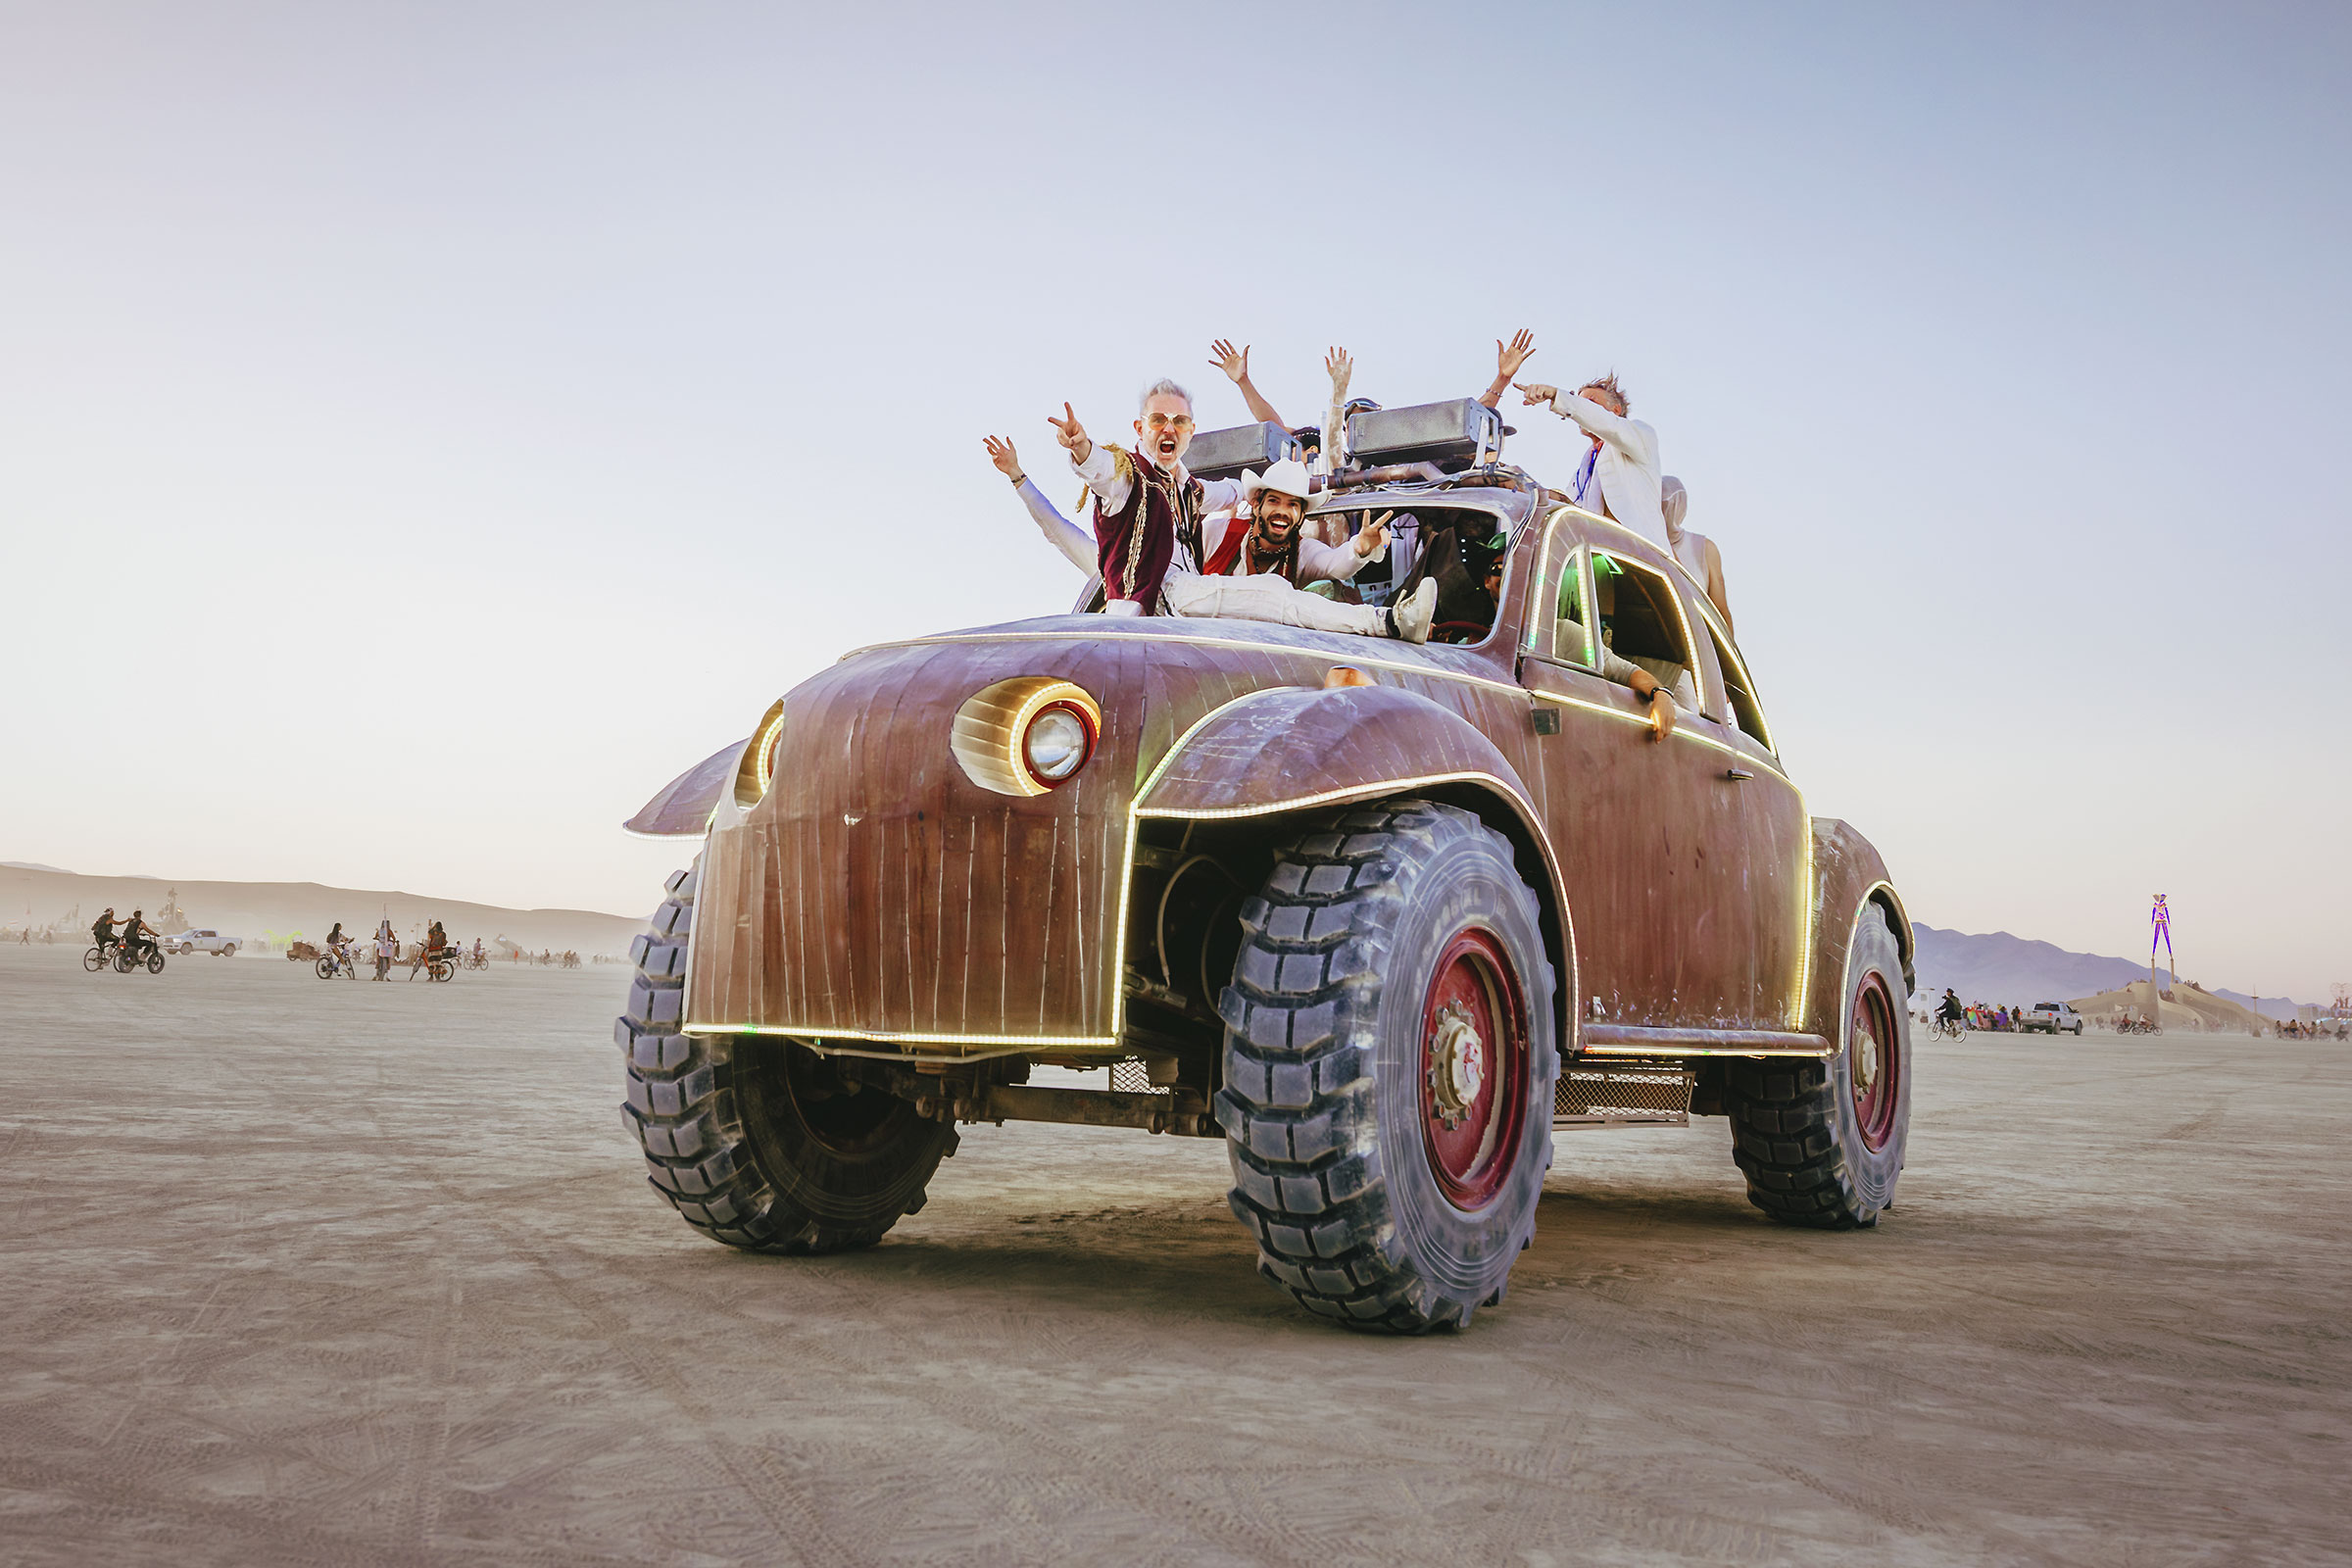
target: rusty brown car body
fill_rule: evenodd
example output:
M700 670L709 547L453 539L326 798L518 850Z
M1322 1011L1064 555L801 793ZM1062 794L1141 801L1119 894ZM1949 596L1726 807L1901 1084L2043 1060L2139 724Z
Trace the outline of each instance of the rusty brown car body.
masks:
M915 1205L958 1120L1054 1119L1229 1139L1237 1210L1258 1236L1266 1271L1309 1307L1355 1324L1406 1330L1468 1322L1525 1242L1554 1128L1728 1115L1758 1206L1799 1224L1869 1225L1889 1202L1908 1116L1911 929L1877 853L1843 822L1813 818L1780 756L1725 618L1667 552L1504 469L1476 482L1355 485L1322 496L1309 526L1343 539L1380 511L1508 542L1491 631L1458 646L1346 637L1245 621L1069 614L862 648L781 698L753 736L679 778L630 825L703 841L638 950L639 976L617 1037L629 1059L629 1114L657 1187L698 1228L737 1246L811 1250L870 1242ZM1657 739L1649 707L1597 670L1601 638L1648 649L1650 669L1682 697L1671 735ZM1061 780L1026 773L1017 728L1058 704L1064 737L1092 729L1081 766ZM1030 1083L1032 1066L1110 1070L1110 1088Z

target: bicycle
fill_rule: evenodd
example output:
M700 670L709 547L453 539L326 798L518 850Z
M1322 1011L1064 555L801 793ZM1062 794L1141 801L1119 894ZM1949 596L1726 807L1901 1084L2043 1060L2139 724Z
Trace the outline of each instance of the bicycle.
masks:
M1930 1025L1930 1038L1946 1038L1959 1041L1963 1036L1964 1032L1960 1021L1938 1013L1935 1016Z
M149 946L141 950L131 950L118 944L113 965L118 973L130 974L143 967L149 974L161 974L166 966L166 958L159 946Z
M110 941L102 946L93 944L85 953L82 960L86 972L99 973L112 966L120 948L120 942Z
M331 946L320 954L315 966L318 977L323 980L335 978L339 974L346 979L357 979L359 968L348 950Z

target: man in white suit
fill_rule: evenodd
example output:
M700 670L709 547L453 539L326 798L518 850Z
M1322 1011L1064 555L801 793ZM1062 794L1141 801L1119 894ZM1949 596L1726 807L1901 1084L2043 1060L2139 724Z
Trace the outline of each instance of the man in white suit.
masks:
M1662 546L1670 544L1661 509L1661 475L1657 433L1645 422L1628 417L1628 401L1612 373L1582 385L1572 396L1549 384L1517 384L1526 406L1545 405L1576 423L1591 439L1589 452L1563 491L1574 504L1632 527Z
M1583 384L1571 398L1550 385L1519 383L1512 379L1535 351L1532 333L1520 328L1508 342L1496 341L1497 372L1478 401L1497 409L1505 387L1517 386L1526 406L1548 405L1561 416L1575 420L1591 439L1590 451L1561 493L1582 509L1615 519L1671 548L1661 509L1661 472L1656 431L1644 422L1628 418L1628 402L1613 373Z

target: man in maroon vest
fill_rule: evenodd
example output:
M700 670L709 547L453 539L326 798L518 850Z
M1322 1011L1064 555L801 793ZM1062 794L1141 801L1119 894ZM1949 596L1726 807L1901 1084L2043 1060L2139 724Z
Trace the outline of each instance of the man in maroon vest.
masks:
M1134 425L1137 445L1130 451L1095 444L1066 402L1063 419L1048 418L1094 498L1093 520L1107 614L1162 614L1162 590L1180 536L1193 537L1205 514L1239 507L1244 499L1242 485L1232 480L1204 482L1193 478L1181 461L1195 431L1191 397L1180 385L1163 378L1145 390Z

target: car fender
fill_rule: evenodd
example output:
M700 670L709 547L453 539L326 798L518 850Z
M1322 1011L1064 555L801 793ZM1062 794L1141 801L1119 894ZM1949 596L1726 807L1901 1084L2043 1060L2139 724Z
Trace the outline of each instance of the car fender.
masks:
M1526 783L1492 740L1455 711L1420 694L1386 685L1330 688L1283 687L1251 694L1215 710L1178 739L1138 789L1136 816L1206 820L1283 816L1401 795L1430 799L1469 809L1510 841L1520 873L1538 894L1554 978L1563 1052L1573 1050L1581 1007L1570 899L1548 835Z
M747 737L720 749L667 784L622 825L627 832L646 837L703 837L713 811L740 765L742 755L753 737Z
M1834 1042L1842 1041L1847 984L1845 960L1855 924L1874 904L1884 910L1897 941L1907 992L1916 990L1915 938L1907 914L1878 852L1865 837L1841 819L1815 817L1811 821L1814 887L1810 953L1812 957L1804 1006L1805 1028Z

